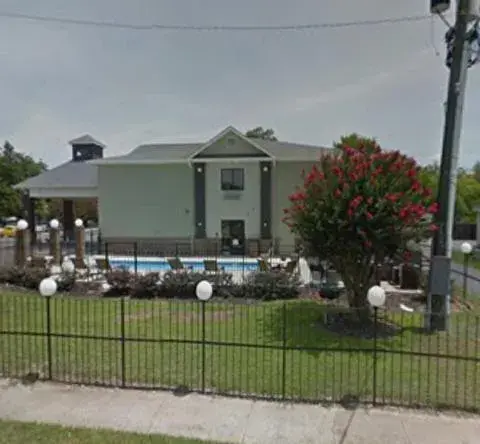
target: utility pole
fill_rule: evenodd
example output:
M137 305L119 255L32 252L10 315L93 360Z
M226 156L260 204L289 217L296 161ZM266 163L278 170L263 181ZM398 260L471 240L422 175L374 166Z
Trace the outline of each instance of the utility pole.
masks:
M470 18L470 0L457 0L456 19L454 29L454 40L450 71L442 148L438 194L439 211L435 221L438 227L433 239L431 251L432 266L430 270L428 295L427 326L430 330L447 330L450 307L452 237L455 209L456 184L459 152L459 147L469 56L468 26Z

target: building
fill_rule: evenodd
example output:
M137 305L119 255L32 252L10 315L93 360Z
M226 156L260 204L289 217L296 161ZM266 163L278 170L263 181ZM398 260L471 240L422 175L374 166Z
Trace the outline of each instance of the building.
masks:
M125 156L103 157L104 145L87 135L71 141L73 160L17 185L28 193L28 200L39 198L62 198L64 202L63 223L67 233L73 229L73 203L75 199L97 198L99 223L103 239L113 245L126 245L136 242L139 248L153 249L167 255L173 248L185 255L190 251L205 252L222 250L234 254L237 249L255 255L273 246L280 251L294 246L294 239L287 226L282 222L283 210L288 204L288 196L301 181L302 170L309 170L326 148L299 144L247 138L233 127L228 127L210 140L202 143L141 145ZM30 203L29 220L33 223L32 207Z

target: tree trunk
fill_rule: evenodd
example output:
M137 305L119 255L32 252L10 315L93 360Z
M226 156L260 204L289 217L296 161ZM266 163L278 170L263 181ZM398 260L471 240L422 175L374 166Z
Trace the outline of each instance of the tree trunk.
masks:
M347 293L348 301L349 305L352 310L352 314L354 319L362 323L367 322L370 318L371 313L371 309L366 296L368 288L364 289L359 288L357 289L347 289Z
M376 268L371 266L371 260L367 262L361 263L356 262L344 263L341 269L343 269L342 278L345 284L347 292L347 296L349 305L352 310L352 316L356 321L364 323L369 321L371 316L371 308L367 299L367 293L370 286L374 284L375 273L374 272Z

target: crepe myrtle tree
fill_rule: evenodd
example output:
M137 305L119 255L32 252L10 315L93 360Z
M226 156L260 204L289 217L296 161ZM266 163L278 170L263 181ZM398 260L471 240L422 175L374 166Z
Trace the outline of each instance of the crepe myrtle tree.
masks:
M295 235L299 237L311 255L330 262L342 276L347 292L349 304L359 313L368 314L367 290L375 281L376 264L382 263L388 257L401 253L408 255L407 243L412 240L418 242L430 237L437 227L430 221L439 208L432 196L431 190L423 186L419 179L420 168L414 160L396 151L383 151L375 140L356 136L349 139L350 145L342 144L330 153L322 156L318 164L314 165L311 171L301 173L305 183L289 196L290 206L284 210L284 221Z

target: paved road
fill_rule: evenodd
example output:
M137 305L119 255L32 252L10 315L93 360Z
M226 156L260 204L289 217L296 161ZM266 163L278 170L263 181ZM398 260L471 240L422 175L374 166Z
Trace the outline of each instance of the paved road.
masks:
M179 397L167 392L153 392L91 388L41 383L31 386L13 385L8 381L0 379L0 419L59 424L76 427L103 428L125 431L166 435L234 443L288 444L292 443L313 444L382 444L386 443L407 444L479 444L480 422L477 417L461 417L457 415L434 415L416 411L368 409L346 410L339 407L326 408L319 405L307 405L285 404L196 395Z
M480 271L470 266L468 270L467 285L467 291L472 295L478 295L480 298ZM463 288L464 282L464 269L463 265L452 263L452 271L451 276L455 283L458 287ZM459 251L461 250L461 244L465 241L457 240L454 241L452 246L454 250ZM430 258L430 248L428 244L423 247L423 255Z

